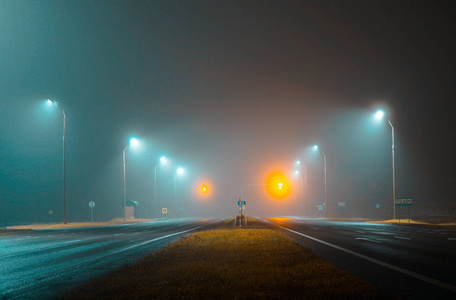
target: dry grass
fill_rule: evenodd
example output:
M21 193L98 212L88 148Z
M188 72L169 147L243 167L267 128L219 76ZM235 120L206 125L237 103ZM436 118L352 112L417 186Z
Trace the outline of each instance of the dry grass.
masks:
M456 222L454 222L454 218L450 219L449 220L453 222L444 222L448 220L445 220L441 219L434 220L430 219L421 221L417 221L410 219L403 219L379 221L373 221L369 223L373 223L392 224L410 225L431 226L436 227L434 226L441 227L451 228L456 228Z
M332 299L383 298L380 292L370 285L320 259L309 251L288 238L275 231L266 228L260 222L250 220L249 227L259 229L243 229L233 230L231 221L221 225L227 228L196 233L179 241L135 264L124 267L106 276L95 280L66 295L65 299L221 299Z
M106 226L110 226L124 224L142 222L153 221L153 219L139 219L129 218L125 223L122 218L118 218L107 222L79 222L71 223L63 224L65 223L43 224L21 225L8 227L8 229L22 230L25 229L53 229L72 228L89 227Z
M391 220L377 221L373 221L369 222L372 223L391 224L406 224L423 225L432 225L430 224L425 222L410 220L412 219L399 219L395 220L391 219Z

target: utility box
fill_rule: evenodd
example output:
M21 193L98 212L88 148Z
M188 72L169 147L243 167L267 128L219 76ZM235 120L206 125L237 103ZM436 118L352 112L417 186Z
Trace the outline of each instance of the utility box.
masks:
M125 215L127 219L132 218L134 218L134 207L125 207Z
M136 201L132 200L127 200L125 210L125 214L127 218L139 218L139 212L138 212L137 208L139 205L140 204Z

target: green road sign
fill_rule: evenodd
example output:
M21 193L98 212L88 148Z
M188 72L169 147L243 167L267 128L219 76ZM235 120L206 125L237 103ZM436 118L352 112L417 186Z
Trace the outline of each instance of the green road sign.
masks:
M413 202L413 199L409 197L400 197L395 199L395 206L412 206Z

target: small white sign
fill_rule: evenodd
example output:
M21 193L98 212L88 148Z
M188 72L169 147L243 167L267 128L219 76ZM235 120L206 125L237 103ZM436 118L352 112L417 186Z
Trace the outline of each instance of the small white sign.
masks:
M95 206L95 202L94 201L90 201L89 203L89 207L93 208Z
M49 210L49 215L52 215L53 213L53 211L51 210Z

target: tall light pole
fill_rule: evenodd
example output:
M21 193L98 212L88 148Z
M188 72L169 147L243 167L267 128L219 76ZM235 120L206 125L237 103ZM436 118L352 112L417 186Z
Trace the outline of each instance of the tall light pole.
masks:
M302 175L300 171L299 171L294 172L300 176L301 190L301 196L302 206L305 211L304 214L307 212L307 171L306 167L301 161L297 160L296 163L300 168L302 166L304 169L304 197L303 194L303 179Z
M184 173L184 169L182 168L178 168L176 171L174 179L175 183L175 198L176 212L176 216L177 214L178 205L177 202L177 175L183 174Z
M158 162L156 164L154 168L154 214L156 219L157 217L157 183L156 177L157 179L157 166L161 163L166 163L167 160L166 157L162 156Z
M325 153L321 150L320 150L323 155L324 161L324 185L325 203L325 218L327 218L327 205L328 207L327 198L327 159ZM314 149L317 150L319 149L319 147L318 145L314 145Z
M59 108L63 116L63 137L62 141L63 145L63 218L64 224L67 224L67 207L66 190L66 186L65 165L65 135L66 121L66 117L65 113L61 104L55 100L51 100L49 99L47 100L48 104L56 104Z
M123 199L124 213L124 222L126 222L126 150L128 146L128 144L127 144L123 151L123 189L124 195ZM131 146L135 146L138 144L138 140L136 138L132 138L129 140L129 144L133 145Z
M396 195L396 189L395 168L395 135L394 128L390 120L388 118L387 121L391 128L392 134L392 170L393 190L393 213L394 221L396 218L396 205L395 201ZM376 112L375 117L378 119L382 119L384 116L384 112L380 110Z

